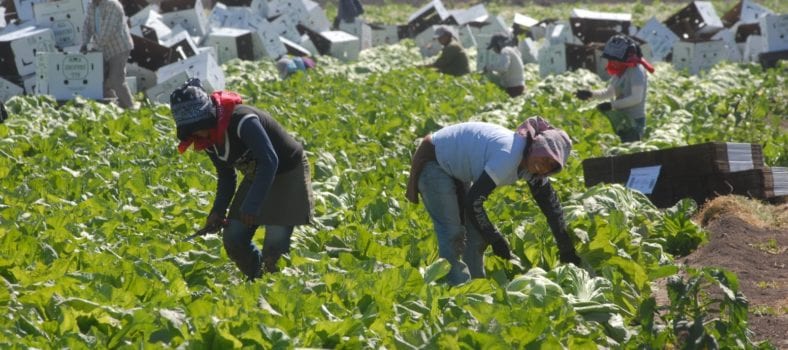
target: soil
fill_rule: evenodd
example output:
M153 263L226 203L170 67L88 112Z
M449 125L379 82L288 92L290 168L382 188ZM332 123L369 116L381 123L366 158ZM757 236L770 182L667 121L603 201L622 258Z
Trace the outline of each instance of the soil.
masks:
M749 328L753 333L751 339L758 342L767 340L779 349L788 349L788 228L761 225L747 213L739 213L733 209L729 209L704 222L704 227L709 233L709 242L686 257L677 258L678 263L692 267L720 267L733 272L739 277L740 291L749 299ZM668 301L665 293L664 283L658 283L655 294L659 304L666 305ZM788 206L780 205L778 211L783 212L788 211Z

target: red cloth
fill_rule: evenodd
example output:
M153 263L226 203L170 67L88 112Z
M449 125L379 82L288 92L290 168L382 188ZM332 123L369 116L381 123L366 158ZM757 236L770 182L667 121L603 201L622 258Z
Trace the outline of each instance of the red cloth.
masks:
M636 55L631 55L628 60L623 62L614 60L608 60L606 68L608 74L618 76L620 77L626 70L626 69L635 67L639 64L644 66L644 67L648 72L652 73L654 72L654 68L648 61L643 58Z
M195 151L201 151L213 145L224 142L225 131L229 125L235 106L242 103L242 98L237 93L226 91L216 91L209 95L216 109L217 122L216 127L210 130L210 135L208 138L190 137L182 141L178 146L179 153L184 153L193 143Z

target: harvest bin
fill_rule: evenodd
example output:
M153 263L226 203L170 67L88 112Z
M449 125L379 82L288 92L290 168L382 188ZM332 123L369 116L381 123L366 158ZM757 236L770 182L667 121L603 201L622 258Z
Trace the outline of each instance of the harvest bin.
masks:
M660 165L661 169L652 193L648 196L657 207L670 207L683 198L692 198L699 203L719 195L730 194L739 194L761 199L770 199L787 195L788 191L783 194L787 176L783 168L777 168L773 171L764 165L761 145L754 144L714 142L660 150L607 157L584 159L583 164L585 186L590 187L600 183L615 183L626 184L629 178L631 169Z

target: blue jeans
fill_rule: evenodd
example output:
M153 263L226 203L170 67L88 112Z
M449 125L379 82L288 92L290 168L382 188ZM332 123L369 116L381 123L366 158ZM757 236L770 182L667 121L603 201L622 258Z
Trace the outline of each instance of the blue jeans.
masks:
M466 282L472 278L481 278L485 277L484 264L484 251L487 245L478 231L468 220L461 220L462 211L458 203L457 188L454 179L443 170L437 162L433 161L426 164L419 178L418 186L425 206L432 220L437 237L439 256L446 259L451 265L451 269L446 277L448 284L455 285Z
M644 118L639 118L637 119L631 120L632 126L623 130L617 132L617 134L620 138L622 142L632 142L641 140L644 133L646 123Z
M273 272L277 271L276 263L282 255L289 252L292 232L295 226L288 226L266 225L266 231L262 253L252 241L254 234L258 227L257 225L248 226L235 219L231 219L229 224L223 231L223 244L228 255L245 275L251 280L261 276L264 267L266 272Z

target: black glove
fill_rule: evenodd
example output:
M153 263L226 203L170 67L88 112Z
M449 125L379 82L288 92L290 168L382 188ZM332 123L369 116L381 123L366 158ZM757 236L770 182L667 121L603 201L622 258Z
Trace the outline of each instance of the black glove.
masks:
M591 98L592 96L592 92L588 90L577 90L575 93L575 95L578 99L583 100L587 100Z
M595 107L601 112L606 112L612 110L612 104L609 102L604 102L599 104Z
M204 228L210 230L218 230L218 228L222 227L227 225L227 221L223 214L216 213L211 213L208 217Z
M8 118L8 114L6 110L5 106L1 100L0 102L0 123L2 123Z
M495 255L509 261L512 257L509 245L505 238L501 237L501 238L491 243L492 248Z

